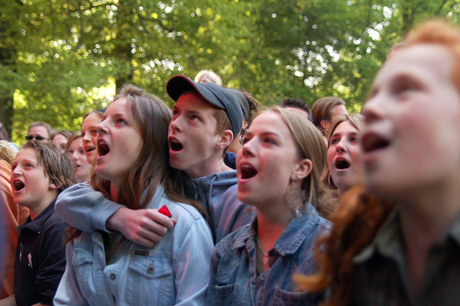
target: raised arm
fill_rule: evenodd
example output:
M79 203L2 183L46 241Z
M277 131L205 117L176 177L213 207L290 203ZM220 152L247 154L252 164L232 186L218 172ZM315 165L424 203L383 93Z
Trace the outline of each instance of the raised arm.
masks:
M56 211L65 221L74 227L85 232L103 231L108 232L112 230L118 231L130 240L145 246L150 247L156 242L160 241L163 235L174 226L175 221L159 213L154 209L147 209L131 210L122 205L109 200L104 197L101 192L95 191L87 182L74 185L63 191L59 196L56 203Z

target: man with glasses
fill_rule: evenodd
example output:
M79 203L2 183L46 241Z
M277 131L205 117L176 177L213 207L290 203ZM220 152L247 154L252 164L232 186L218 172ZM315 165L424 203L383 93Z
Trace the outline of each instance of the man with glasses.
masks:
M29 129L27 137L26 135L26 140L35 140L48 142L51 134L53 133L53 130L50 124L43 122L34 122L30 125Z

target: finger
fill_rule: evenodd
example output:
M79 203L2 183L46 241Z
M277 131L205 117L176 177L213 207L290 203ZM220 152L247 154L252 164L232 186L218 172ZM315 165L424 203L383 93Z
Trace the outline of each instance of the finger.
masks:
M153 241L140 236L137 236L137 238L133 240L135 243L148 247L153 247L155 244L155 242Z
M156 210L148 210L148 212L147 216L152 220L155 222L156 222L169 229L171 229L175 226L174 225L173 221L170 220L172 219L160 213Z
M160 242L163 236L164 235L161 235L156 232L148 230L144 228L140 230L139 235L139 239L143 239L148 240L152 242L156 243ZM165 233L166 235L166 232Z
M161 224L154 221L150 219L147 219L147 221L142 223L140 231L141 230L146 230L146 231L154 233L160 236L164 236L168 231L169 230L168 227L164 226Z

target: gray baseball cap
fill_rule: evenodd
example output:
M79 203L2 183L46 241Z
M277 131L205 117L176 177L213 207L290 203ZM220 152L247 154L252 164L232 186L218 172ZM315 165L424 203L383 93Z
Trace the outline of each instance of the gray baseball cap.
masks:
M181 75L175 75L168 82L166 88L168 94L175 102L184 92L193 91L197 93L208 103L216 107L225 111L230 121L234 138L236 137L241 130L243 121L243 112L238 102L233 94L227 89L215 84L207 82L203 83L197 83L185 76Z

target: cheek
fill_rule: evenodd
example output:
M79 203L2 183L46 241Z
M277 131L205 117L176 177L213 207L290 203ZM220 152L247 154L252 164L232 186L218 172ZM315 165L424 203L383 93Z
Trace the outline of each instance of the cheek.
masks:
M333 162L334 158L336 154L336 152L335 148L331 146L331 147L328 148L327 153L327 158L328 168L330 169Z
M361 161L361 153L360 149L359 144L354 144L349 148L350 156L351 158L353 163L360 163Z

